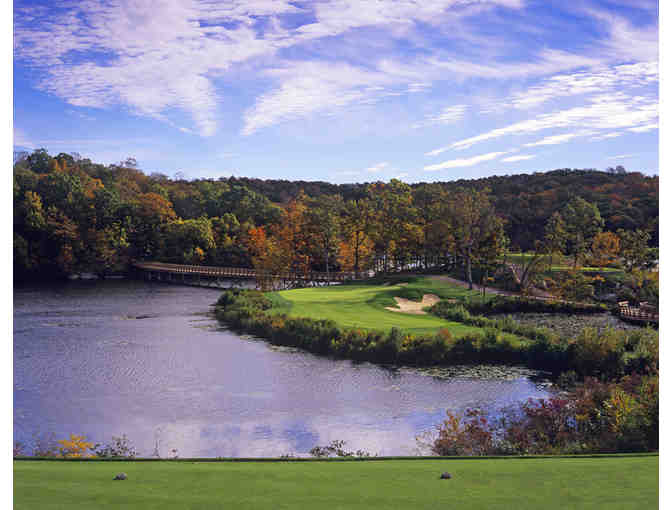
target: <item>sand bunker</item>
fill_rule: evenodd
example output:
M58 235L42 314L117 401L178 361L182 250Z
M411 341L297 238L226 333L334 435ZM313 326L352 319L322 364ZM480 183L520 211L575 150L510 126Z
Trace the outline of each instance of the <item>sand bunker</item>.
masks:
M397 308L391 307L386 307L387 310L404 313L417 314L425 314L427 313L421 309L432 306L441 300L437 295L431 294L424 294L421 302L412 301L401 297L394 297L398 307Z

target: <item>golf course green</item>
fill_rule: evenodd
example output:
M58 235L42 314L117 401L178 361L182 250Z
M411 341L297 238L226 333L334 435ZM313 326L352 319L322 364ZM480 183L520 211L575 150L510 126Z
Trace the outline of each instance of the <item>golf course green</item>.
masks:
M285 314L291 317L332 320L340 326L345 327L384 331L396 328L414 334L433 334L442 328L446 328L455 336L482 332L481 328L474 327L455 322L448 321L432 315L420 315L390 311L386 307L396 307L395 296L421 302L423 294L433 294L444 299L483 299L482 295L455 285L428 277L407 277L381 285L363 284L353 284L314 288L306 288L266 293L267 297L273 301L274 306L271 313ZM487 294L485 299L491 298Z
M406 460L289 462L107 461L79 462L18 460L14 462L14 509L136 509L151 510L233 508L238 509L365 509L378 508L429 509L442 508L478 510L499 508L524 509L645 509L658 508L658 455L620 456L592 457ZM128 480L114 482L112 477L121 472L128 474ZM441 472L449 472L453 477L448 480L439 480Z

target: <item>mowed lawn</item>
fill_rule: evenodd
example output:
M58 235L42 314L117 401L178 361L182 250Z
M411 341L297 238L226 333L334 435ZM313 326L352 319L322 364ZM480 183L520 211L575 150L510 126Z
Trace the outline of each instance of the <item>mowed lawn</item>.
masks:
M512 459L394 460L351 462L194 462L187 461L125 462L100 462L14 461L14 509L44 509L139 509L147 510L224 509L407 509L575 509L652 509L658 506L658 456L634 456L628 457ZM113 481L114 474L127 472L128 480ZM453 479L439 480L440 472L451 472Z
M330 319L342 326L374 330L389 331L393 326L409 333L435 333L441 328L448 328L455 337L471 333L481 334L482 329L444 320L431 315L418 315L389 311L384 308L396 306L394 296L409 298L419 302L424 294L434 294L440 297L460 299L467 297L479 298L479 293L424 277L415 277L396 284L380 285L353 284L314 288L297 289L266 294L276 303L272 313L284 313L290 316L318 319Z
M560 271L569 271L573 269L572 261L571 257L564 256L560 257L556 255L553 259L556 263L551 266L551 272ZM506 261L516 264L526 264L534 255L530 253L510 253L505 256ZM618 273L624 273L622 269L610 267L600 267L580 266L577 270L584 272Z

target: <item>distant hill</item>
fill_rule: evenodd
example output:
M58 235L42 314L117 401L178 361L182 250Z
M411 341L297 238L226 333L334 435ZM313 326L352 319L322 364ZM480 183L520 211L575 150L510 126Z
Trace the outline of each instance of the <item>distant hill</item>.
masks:
M638 172L615 173L586 169L558 169L553 171L472 179L435 183L449 190L462 188L490 189L498 214L507 220L506 230L513 247L527 250L533 248L533 241L539 237L548 218L568 202L572 196L578 196L590 202L596 203L605 222L605 230L615 231L620 228L631 231L638 228L650 230L653 244L658 245L659 191L659 176L646 176ZM365 196L368 183L348 184L336 184L320 181L265 180L241 177L232 177L224 180L231 184L242 185L276 203L283 203L297 196L300 190L313 197L328 194L341 194L345 200L358 199ZM415 191L428 184L421 183L410 185Z

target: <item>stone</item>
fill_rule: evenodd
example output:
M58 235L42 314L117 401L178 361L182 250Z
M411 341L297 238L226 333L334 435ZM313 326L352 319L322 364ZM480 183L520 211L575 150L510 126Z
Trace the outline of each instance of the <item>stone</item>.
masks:
M440 479L451 479L452 477L452 475L451 474L447 472L443 472L440 477Z
M113 480L126 480L127 478L127 477L126 473L120 473L116 475Z

